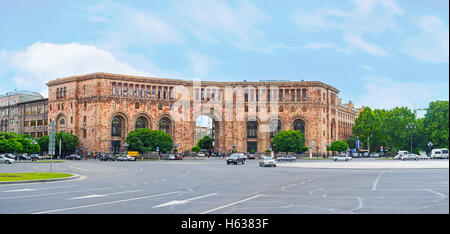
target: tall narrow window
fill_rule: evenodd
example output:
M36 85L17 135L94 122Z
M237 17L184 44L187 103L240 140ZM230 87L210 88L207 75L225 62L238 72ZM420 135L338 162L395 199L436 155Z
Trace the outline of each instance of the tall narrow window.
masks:
M112 120L112 131L111 135L114 137L121 137L122 129L122 122L118 117L114 117Z
M247 138L257 138L257 133L258 125L256 121L249 121L247 124Z

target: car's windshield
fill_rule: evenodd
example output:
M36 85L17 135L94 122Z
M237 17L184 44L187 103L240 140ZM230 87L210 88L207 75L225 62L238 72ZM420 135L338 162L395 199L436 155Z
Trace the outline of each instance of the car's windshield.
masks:
M230 155L230 157L239 157L241 155L237 154L234 154Z
M270 157L263 157L263 160L272 160L272 158Z
M443 155L444 154L448 154L448 150L442 150Z
M435 151L435 154L441 154L441 152L439 151Z

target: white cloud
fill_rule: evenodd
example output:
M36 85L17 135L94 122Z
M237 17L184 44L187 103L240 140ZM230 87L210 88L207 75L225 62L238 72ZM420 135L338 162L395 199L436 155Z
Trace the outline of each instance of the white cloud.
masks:
M341 40L348 48L340 51L346 52L349 50L357 49L362 50L372 55L379 56L385 56L389 53L380 46L374 44L363 39L363 36L368 34L372 35L382 33L388 30L399 30L394 17L403 15L403 11L397 5L394 0L367 0L363 1L355 0L350 2L352 2L353 8L347 10L332 8L320 8L311 10L299 9L297 10L293 20L300 30L312 32L327 32Z
M217 66L218 63L217 60L208 56L195 51L190 50L185 52L185 54L188 58L190 62L188 70L195 76L206 76L213 68Z
M270 50L270 43L267 43L264 38L264 32L257 27L262 24L268 21L269 17L256 7L248 2L238 1L236 6L232 7L227 1L208 0L208 1L191 0L179 2L169 11L172 16L173 21L178 23L185 31L203 41L219 45L223 43L227 43L241 49L265 51Z
M114 55L109 52L90 45L84 45L77 43L63 44L59 44L36 42L28 47L24 50L12 51L3 51L0 57L0 62L4 68L13 74L11 80L18 86L27 89L46 90L45 83L53 79L96 72L101 72L118 73L135 75L152 76L152 74L138 70L127 64L118 60Z
M374 68L370 66L366 65L362 65L362 68L365 70L371 71L375 69Z
M359 36L354 34L347 34L346 36L345 34L343 40L348 43L349 46L353 48L361 50L369 54L377 56L387 56L388 52L382 48L374 44L368 42Z
M448 83L428 82L403 82L395 81L389 78L385 78L374 76L369 76L364 78L366 82L365 87L364 94L359 97L355 103L356 106L369 106L370 108L385 109L391 109L395 107L401 107L406 106L410 109L428 107L429 102L437 100L448 100L449 85Z
M439 18L435 16L425 16L413 20L413 23L420 28L420 34L415 37L407 39L403 43L402 51L406 54L415 58L419 60L430 62L449 62L449 32L448 25L445 25L443 21Z

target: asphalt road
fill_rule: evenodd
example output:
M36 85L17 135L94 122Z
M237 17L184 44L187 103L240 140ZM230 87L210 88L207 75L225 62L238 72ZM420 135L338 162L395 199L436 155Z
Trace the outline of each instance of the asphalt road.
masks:
M379 213L408 214L432 213L449 214L449 169L373 169L278 167L274 168L260 168L256 160L247 160L245 165L227 165L223 159L207 159L201 160L126 162L75 161L53 164L53 170L57 172L67 172L81 175L80 179L61 182L0 185L0 213L51 214L69 213L96 214L118 213L135 214L161 213L166 214L323 214ZM17 163L12 165L0 164L0 172L30 172L49 171L49 163ZM331 163L328 159L313 163Z

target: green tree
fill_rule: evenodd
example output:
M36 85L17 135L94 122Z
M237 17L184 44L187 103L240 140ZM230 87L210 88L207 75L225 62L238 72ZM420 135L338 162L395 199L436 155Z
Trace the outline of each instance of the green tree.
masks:
M213 139L209 136L204 136L204 137L198 140L197 145L202 149L211 149L213 147L212 142L213 144Z
M300 131L296 130L289 130L285 131L281 131L272 139L271 143L273 147L274 151L281 152L302 152L304 148L305 144L305 140L304 136Z
M40 149L40 151L41 153L46 152L48 152L49 140L49 136L47 135L45 135L41 137L36 140L39 145Z
M8 138L10 139L5 140L7 139L0 140L0 152L3 153L15 153L13 152L19 153L23 152L23 148L21 143L15 138Z
M76 149L78 145L78 137L75 135L68 133L64 132L60 132L55 134L55 153L59 154L59 141L61 138L61 155L65 155L73 153Z
M141 129L137 129L130 132L127 137L126 141L129 145L128 150L133 151L137 151L141 153L155 151L158 146L160 152L167 152L173 149L173 141L170 135L162 131L158 130L152 130L145 128Z
M33 141L33 139L25 138L17 138L16 140L20 142L22 146L22 153L26 153L30 154L40 152L40 147L38 143L34 144L32 143Z
M345 151L350 148L349 147L346 141L334 141L330 146L330 150L333 151L341 152Z
M355 136L356 136L363 142L367 149L367 140L370 136L370 139L374 139L378 134L380 126L380 122L379 119L375 113L368 107L366 107L359 115L355 120L355 124L352 129Z
M433 148L448 148L449 144L449 101L436 101L429 104L429 105L423 121L423 129L425 133L427 138L434 144Z
M197 153L201 151L201 148L199 146L195 146L193 147L192 147L191 151L193 152L197 152Z

